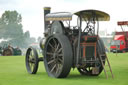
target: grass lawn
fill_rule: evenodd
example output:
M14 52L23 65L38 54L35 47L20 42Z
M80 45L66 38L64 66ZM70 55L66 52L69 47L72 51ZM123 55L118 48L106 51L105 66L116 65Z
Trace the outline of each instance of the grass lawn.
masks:
M116 54L118 55L111 53L106 54L108 55L112 68L115 77L116 78L112 79L109 71L109 77L107 80L106 78L103 71L98 77L84 76L80 75L78 71L76 69L74 70L72 69L68 77L63 79L58 79L49 77L45 71L44 67L43 62L40 62L38 71L36 75L32 75L27 73L25 65L25 57L23 56L0 56L0 85L128 85L128 53Z

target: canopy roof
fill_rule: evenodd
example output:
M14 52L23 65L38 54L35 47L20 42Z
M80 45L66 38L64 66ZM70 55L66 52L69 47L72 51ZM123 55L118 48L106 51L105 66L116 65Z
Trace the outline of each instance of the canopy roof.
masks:
M69 21L67 20L72 20L72 16L75 15L80 16L78 17L82 17L82 20L87 20L87 21L91 19L92 17L99 21L109 21L110 19L110 18L109 14L106 13L101 11L95 10L81 10L83 11L74 12L76 13L65 12L51 13L50 13L45 16L45 20L48 21L60 20L64 20Z
M75 14L82 17L82 19L87 20L91 20L89 19L93 17L98 19L98 21L109 21L110 19L110 18L109 14L106 13L101 11L95 10L82 10L84 11L80 11L73 14Z

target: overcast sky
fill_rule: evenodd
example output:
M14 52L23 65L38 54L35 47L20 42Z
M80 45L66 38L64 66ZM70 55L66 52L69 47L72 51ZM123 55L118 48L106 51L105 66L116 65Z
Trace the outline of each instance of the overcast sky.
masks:
M4 12L6 10L15 10L22 15L22 22L24 31L25 31L29 30L32 37L44 36L43 35L43 28L44 30L43 21L43 7L48 6L49 6L53 9L50 10L53 12L67 11L70 12L79 11L77 10L93 9L100 10L108 13L109 15L110 13L111 20L109 22L101 23L100 26L100 30L106 30L106 28L108 33L117 30L121 28L117 26L117 21L124 21L122 20L128 21L128 12L127 10L128 0L0 0L0 17Z

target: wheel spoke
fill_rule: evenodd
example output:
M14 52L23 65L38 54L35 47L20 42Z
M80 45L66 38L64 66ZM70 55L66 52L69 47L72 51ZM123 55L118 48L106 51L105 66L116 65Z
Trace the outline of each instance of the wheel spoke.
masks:
M90 73L91 69L89 66L89 71Z
M57 74L60 68L59 69L59 64L57 64L56 69L56 74Z
M49 52L45 53L48 55L53 55L53 53Z
M31 62L31 58L30 59L29 57L28 62Z
M62 64L63 63L63 59L61 59L59 58L60 63Z
M29 63L29 65L32 72L32 63Z
M30 56L32 59L34 57L33 52L31 49Z
M30 52L30 57L32 57L32 52Z
M87 68L83 70L87 71L85 72L88 73L89 72Z
M53 49L55 49L50 42L49 43L50 47Z
M63 54L58 54L58 56L63 56Z
M52 68L50 72L53 72L54 68L55 70L56 65L56 63Z
M31 71L33 71L35 64L31 63L31 67L30 65Z
M59 54L62 50L62 49L61 47L58 51Z
M57 48L56 46L55 52L57 52L59 48L60 44L58 42Z
M53 41L55 45L55 49L57 44L57 43L55 39L53 37Z
M48 60L48 64L50 64L54 62L55 60L54 59L49 61Z
M84 69L87 73L91 73L92 70L91 67L88 67Z
M35 63L35 59L34 54L32 49L30 52L30 54L28 60L30 63Z

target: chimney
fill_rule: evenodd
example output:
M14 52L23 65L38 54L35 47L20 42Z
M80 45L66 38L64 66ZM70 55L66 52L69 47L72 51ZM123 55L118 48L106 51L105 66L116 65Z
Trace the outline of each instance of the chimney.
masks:
M51 8L49 7L44 7L44 31L45 33L48 27L48 23L49 25L50 21L45 21L45 18L46 14L50 13Z

